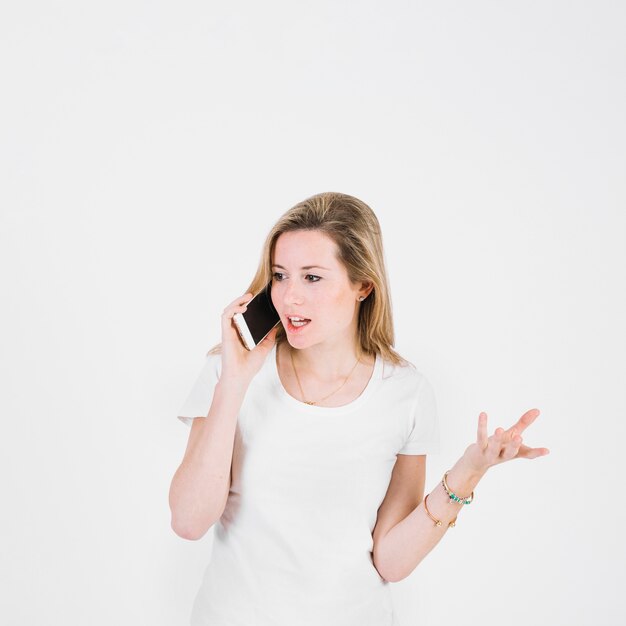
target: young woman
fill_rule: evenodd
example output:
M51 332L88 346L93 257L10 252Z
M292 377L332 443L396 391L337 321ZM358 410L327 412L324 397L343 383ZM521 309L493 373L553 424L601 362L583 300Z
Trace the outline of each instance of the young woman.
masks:
M222 343L208 353L206 363L177 417L192 427L184 457L169 489L173 530L184 539L199 539L216 523L212 556L193 607L192 626L390 626L395 623L388 584L406 578L454 524L459 512L473 500L473 490L489 467L516 458L535 458L549 453L546 448L530 448L522 443L522 434L540 413L532 408L507 430L499 428L489 437L486 413L479 414L477 439L424 498L426 454L438 450L436 406L432 388L425 376L395 351L390 301L379 222L370 208L355 197L338 193L322 193L299 203L282 216L267 237L258 271L247 292L225 308L222 317ZM282 322L252 351L243 347L231 318L271 281L271 298Z

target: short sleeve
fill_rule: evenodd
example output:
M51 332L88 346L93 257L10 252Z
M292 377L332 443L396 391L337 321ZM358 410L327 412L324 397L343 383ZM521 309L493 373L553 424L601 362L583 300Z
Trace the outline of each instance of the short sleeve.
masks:
M423 375L417 391L416 399L413 406L411 418L411 429L405 444L398 454L417 455L433 454L440 452L440 442L436 402L433 387Z
M205 363L177 415L178 419L190 427L194 418L207 416L212 402L214 390L219 378L221 371L221 354L208 354Z

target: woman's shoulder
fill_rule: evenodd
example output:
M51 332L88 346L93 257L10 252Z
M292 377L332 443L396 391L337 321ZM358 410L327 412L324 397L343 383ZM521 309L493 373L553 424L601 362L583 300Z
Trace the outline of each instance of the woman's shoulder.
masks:
M412 362L406 359L399 362L394 362L381 357L383 370L382 375L383 380L387 380L396 382L405 386L413 386L418 387L426 377L421 369Z

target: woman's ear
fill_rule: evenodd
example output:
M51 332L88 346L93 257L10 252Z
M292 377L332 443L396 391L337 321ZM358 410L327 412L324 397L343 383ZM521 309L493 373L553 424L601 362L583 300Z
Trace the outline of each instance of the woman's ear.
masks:
M373 283L369 282L362 282L361 285L362 285L360 290L359 291L359 301L362 301L366 299L369 295L373 289L374 287Z

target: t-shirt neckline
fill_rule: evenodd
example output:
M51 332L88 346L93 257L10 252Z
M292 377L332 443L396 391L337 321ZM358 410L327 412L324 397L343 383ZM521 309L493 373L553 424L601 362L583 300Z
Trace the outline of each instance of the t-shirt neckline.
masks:
M378 354L375 355L375 361L373 370L369 380L365 388L359 396L350 402L344 405L335 407L329 407L313 405L309 405L295 398L288 393L283 385L278 372L277 361L277 345L276 343L268 357L271 362L271 373L279 395L284 402L301 411L313 415L324 416L337 415L349 412L363 404L373 392L382 378L381 374L382 370L382 357Z

